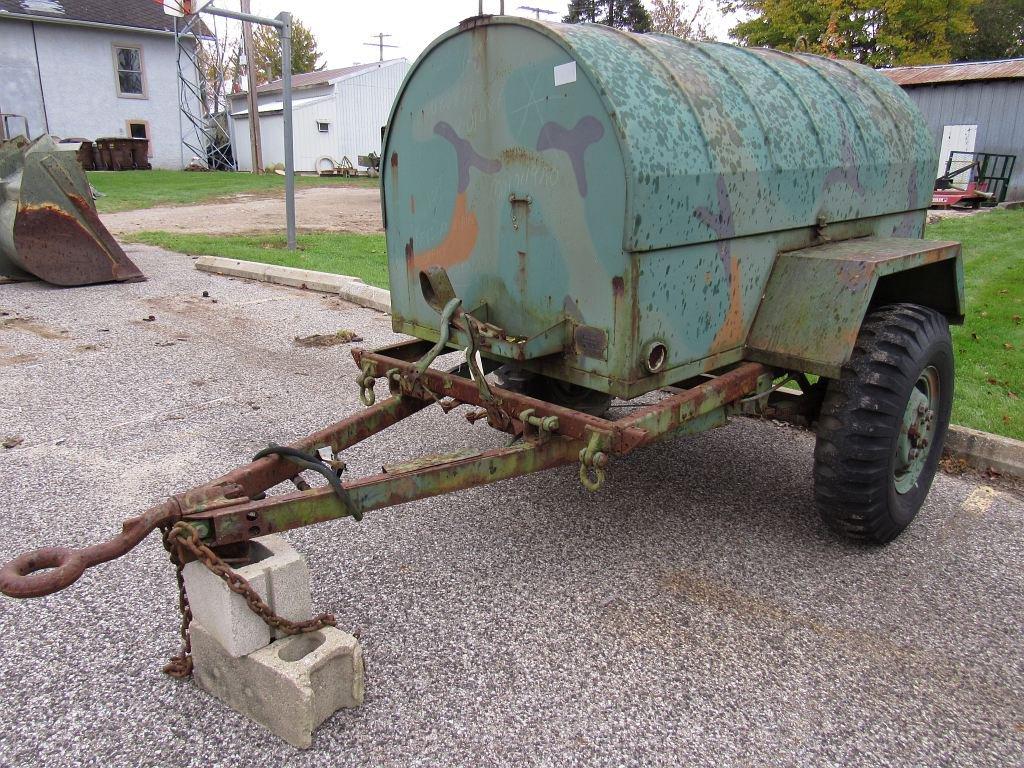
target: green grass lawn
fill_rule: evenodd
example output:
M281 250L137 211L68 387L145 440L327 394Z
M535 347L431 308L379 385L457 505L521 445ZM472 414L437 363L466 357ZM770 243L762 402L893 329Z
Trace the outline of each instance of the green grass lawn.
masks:
M259 175L231 172L194 172L161 170L116 172L110 171L95 171L87 173L90 183L105 196L98 198L96 204L100 214L158 206L194 204L243 193L283 197L285 178L275 173ZM361 177L354 178L307 176L296 176L296 187L355 186L378 187L378 179Z
M926 238L961 241L965 258L966 319L964 326L952 328L957 369L953 421L959 424L1024 440L1024 285L1024 210L999 210L967 218L945 219L927 228Z
M195 255L211 255L269 264L315 270L358 277L368 284L384 288L388 288L388 278L385 239L383 234L318 233L297 235L298 250L293 252L286 249L286 236L275 234L243 235L207 235L160 232L143 232L125 236L121 239L155 245L174 251Z
M1024 210L990 212L968 218L947 219L927 227L927 238L962 241L965 255L967 318L964 326L952 328L957 364L957 377L953 419L955 423L1024 440L1024 298ZM328 233L299 235L299 253L285 251L283 235L211 236L150 232L131 236L136 240L191 254L206 254L353 275L374 286L388 287L384 236Z

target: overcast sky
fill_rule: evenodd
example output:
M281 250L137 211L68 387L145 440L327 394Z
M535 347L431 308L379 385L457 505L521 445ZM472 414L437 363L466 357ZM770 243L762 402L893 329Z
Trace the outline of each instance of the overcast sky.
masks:
M272 17L286 8L312 29L325 56L328 68L336 68L378 60L379 49L363 44L371 42L374 35L380 32L392 35L384 41L398 47L384 49L385 58L406 57L413 61L427 44L443 32L457 25L459 21L477 13L478 0L364 0L360 2L345 0L251 0L253 12ZM518 10L519 4L546 8L557 12L546 18L559 21L569 3L565 0L506 0L506 14L533 16L530 12ZM716 11L714 0L710 0L708 16L712 31L718 39L727 40L726 30L731 24ZM237 0L216 0L215 5L224 8L238 10ZM485 12L498 12L499 0L484 0Z

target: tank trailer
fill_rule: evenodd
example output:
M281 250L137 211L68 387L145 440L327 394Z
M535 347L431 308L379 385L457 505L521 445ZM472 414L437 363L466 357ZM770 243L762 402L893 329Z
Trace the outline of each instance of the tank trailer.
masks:
M121 556L158 528L177 565L197 559L218 572L267 621L286 632L309 632L331 619L293 624L275 616L224 561L241 555L255 537L370 511L565 465L575 465L586 489L614 488L615 459L656 441L718 427L734 414L770 414L815 426L814 490L818 512L837 532L863 543L884 544L903 532L921 507L936 471L950 415L954 364L948 324L964 320L963 274L959 243L922 240L935 166L935 149L919 112L897 85L864 66L812 56L623 32L606 26L548 24L497 15L470 18L432 43L411 69L392 108L381 153L381 180L394 329L412 339L377 350L353 349L363 410L287 447L271 445L250 463L148 509L108 542L81 549L51 547L23 554L0 569L0 589L10 597L34 597L69 587L88 567ZM423 458L365 478L343 476L345 451L361 440L435 404L509 435L506 447ZM182 593L184 649L168 671L188 674L188 601ZM641 404L608 416L611 399L631 400L651 393ZM453 350L463 355L455 368L434 363ZM291 480L296 490L266 497L266 490ZM302 472L320 473L328 482L310 488Z

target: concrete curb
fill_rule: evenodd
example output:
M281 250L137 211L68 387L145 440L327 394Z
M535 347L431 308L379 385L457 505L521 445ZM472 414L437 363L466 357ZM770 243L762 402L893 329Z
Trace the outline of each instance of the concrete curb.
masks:
M203 255L196 261L196 268L203 271L335 294L350 302L390 314L390 291L367 285L358 278L302 269L284 267ZM1024 442L951 424L946 440L945 453L951 457L964 460L969 466L983 470L992 470L1009 477L1024 479Z
M991 470L1005 476L1024 480L1024 442L956 425L950 425L945 442L945 453L956 459L961 459L974 468L982 470Z
M213 256L200 256L195 263L197 269L206 272L334 294L352 303L390 314L390 294L387 290L367 285L360 278L316 271L250 262Z

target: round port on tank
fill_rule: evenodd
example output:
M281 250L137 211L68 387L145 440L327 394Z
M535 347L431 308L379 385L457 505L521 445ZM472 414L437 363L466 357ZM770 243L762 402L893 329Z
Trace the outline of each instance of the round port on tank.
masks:
M667 349L665 345L658 341L652 341L647 344L644 349L644 365L648 372L653 373L657 373L664 369L667 361Z

